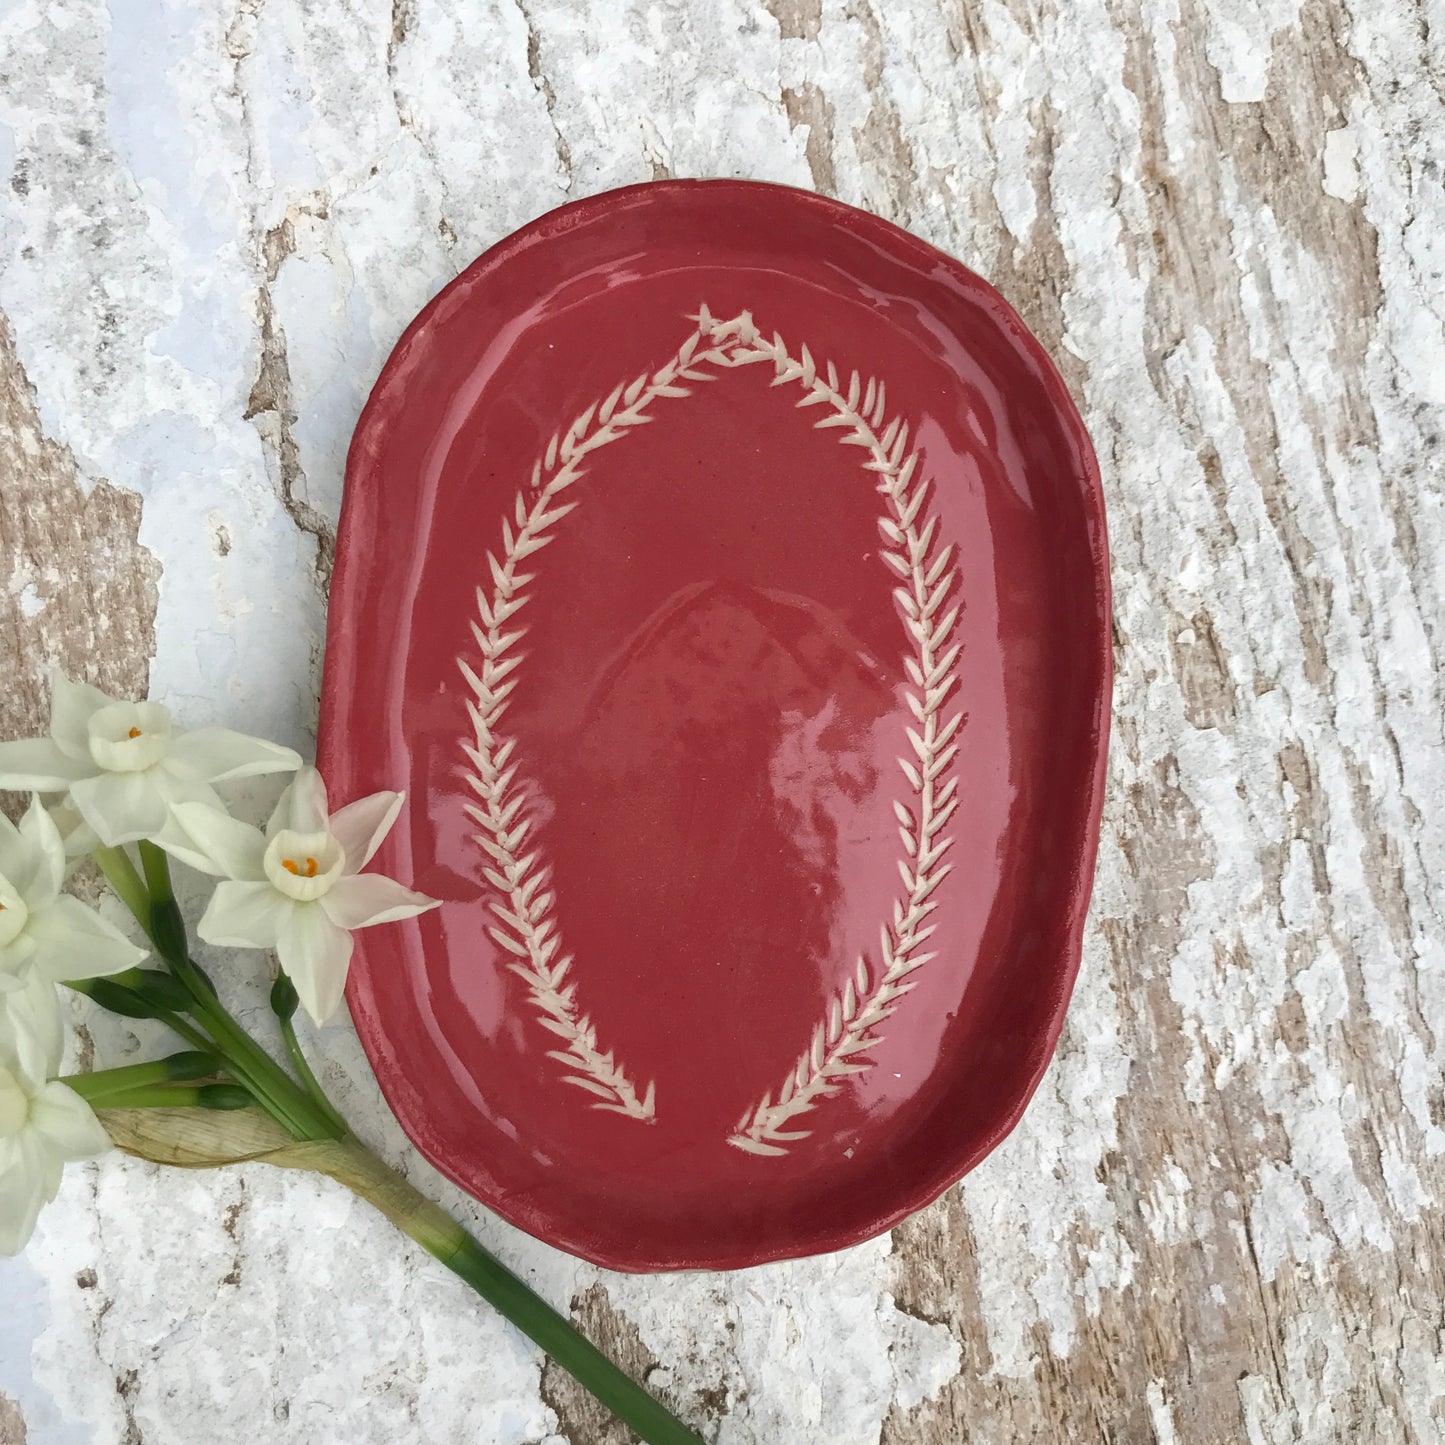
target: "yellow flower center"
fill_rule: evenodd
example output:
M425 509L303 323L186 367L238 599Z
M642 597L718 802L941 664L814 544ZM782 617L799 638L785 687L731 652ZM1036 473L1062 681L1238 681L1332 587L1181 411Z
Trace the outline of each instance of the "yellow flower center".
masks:
M267 878L280 893L297 902L312 902L323 896L341 874L345 860L344 852L335 839L324 831L302 833L291 830L281 830L269 843L263 858L263 868Z
M172 730L168 711L161 704L118 702L101 707L87 723L89 749L94 762L104 771L126 773L143 772L160 762L168 752Z

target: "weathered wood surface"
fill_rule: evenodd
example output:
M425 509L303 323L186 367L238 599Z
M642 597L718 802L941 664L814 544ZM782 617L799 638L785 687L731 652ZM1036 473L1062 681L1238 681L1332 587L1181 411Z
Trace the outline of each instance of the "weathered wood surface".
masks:
M31 0L0 13L0 312L1 727L10 736L41 716L41 664L57 660L121 691L150 683L183 711L305 741L345 442L364 391L401 326L441 281L491 241L564 198L655 175L749 174L813 186L888 215L964 259L1004 290L1059 361L1095 436L1109 492L1117 598L1117 723L1099 879L1081 982L1059 1056L1022 1127L966 1184L884 1240L839 1257L736 1275L624 1280L574 1265L483 1218L486 1236L718 1442L1427 1441L1445 1438L1445 1155L1440 432L1444 389L1441 12L1402 0L770 0L767 4L240 0L234 10ZM33 1442L622 1440L561 1377L334 1190L260 1169L193 1180L111 1160L72 1177L25 1260L0 1267L0 1440ZM328 1079L394 1159L407 1154L346 1030L321 1035ZM114 1062L143 1045L128 1030L90 1019L81 1043Z

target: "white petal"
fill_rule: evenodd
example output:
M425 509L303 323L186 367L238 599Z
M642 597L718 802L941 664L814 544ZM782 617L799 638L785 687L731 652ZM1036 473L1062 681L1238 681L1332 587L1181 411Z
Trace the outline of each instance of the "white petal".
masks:
M147 956L146 951L130 943L116 928L79 900L69 895L60 895L48 909L32 914L25 935L37 945L32 966L50 981L104 977L135 966Z
M42 1206L51 1202L56 1198L63 1175L63 1162L46 1148L40 1134L34 1130L27 1130L20 1140L22 1152L33 1161L30 1166L32 1175L38 1182Z
M228 810L215 789L207 783L183 779L163 770L157 770L156 779L158 788L172 807L185 803L199 803L223 812Z
M298 771L294 780L283 793L267 825L266 834L268 840L284 829L304 833L328 831L328 809L326 788L321 776L313 766L305 765Z
M180 822L172 808L161 830L150 840L168 854L199 872L219 877L223 871L212 860L208 854L200 850L188 831Z
M262 860L267 843L259 829L233 818L221 808L193 802L182 802L173 806L169 820L156 839L158 844L203 872L241 881L254 882L263 879Z
M72 681L58 669L52 669L50 676L51 690L50 735L62 752L75 759L90 761L88 721L99 710L111 704L113 700L98 689L86 683Z
M88 722L88 743L90 756L100 770L130 773L145 772L157 766L168 754L173 733L173 727L169 709L158 702L112 702L94 714Z
M15 825L4 814L0 812L0 876L7 880L14 889L23 896L24 890L34 871L34 862L29 845Z
M71 798L104 844L113 845L149 838L159 833L165 822L167 809L166 799L156 785L153 770L136 773L104 773L78 782L71 787Z
M280 892L294 901L307 902L318 899L333 886L342 873L345 856L338 842L327 833L298 834L282 829L268 843L263 860L263 867L267 880Z
M20 821L19 832L29 849L32 859L32 874L20 891L28 908L33 911L47 907L57 896L63 883L67 864L64 843L54 820L36 795Z
M32 1088L37 1088L58 1070L63 1052L63 1028L57 992L53 984L32 968L19 990L0 993L0 1064L27 1081Z
M158 767L150 775L160 796L172 815L175 808L183 804L198 804L214 812L227 813L226 806L214 788L204 782L185 780ZM162 845L171 821L169 815L167 821L152 840ZM202 867L200 871L213 871Z
M218 885L197 927L198 937L214 945L238 947L275 948L290 911L294 906L267 883L224 881Z
M352 941L349 933L332 922L317 903L295 905L278 942L277 951L281 967L291 977L303 1006L316 1024L324 1024L338 1009L343 995L352 952Z
M70 800L66 798L51 808L51 815L62 837L69 866L73 867L77 861L92 853L100 843L99 837Z
M40 1210L47 1201L45 1197L46 1178L38 1167L39 1160L31 1149L21 1149L19 1139L0 1144L0 1256L8 1257L17 1255L29 1240Z
M213 782L294 770L301 765L301 756L292 749L221 727L206 727L178 734L172 740L166 767L178 777L191 781Z
M357 873L370 860L393 825L404 801L404 793L380 792L350 803L329 817L329 832L341 844L346 856L344 871L347 875Z
M437 906L439 902L411 890L389 878L375 873L339 878L320 901L329 918L340 927L350 930L415 916Z
M95 1157L110 1151L111 1141L89 1105L67 1085L57 1081L47 1084L32 1103L31 1123L49 1154L62 1162L72 1163Z
M22 986L30 970L36 950L36 945L26 931L22 932L6 946L0 946L0 989L9 991Z
M27 791L54 792L64 791L80 780L92 776L97 770L91 758L75 759L64 753L54 741L48 737L23 739L0 744L0 789Z
M63 1162L44 1148L39 1135L31 1131L24 1142L27 1146L33 1146L38 1159L38 1175L40 1182L42 1205L53 1202L58 1193L63 1174Z

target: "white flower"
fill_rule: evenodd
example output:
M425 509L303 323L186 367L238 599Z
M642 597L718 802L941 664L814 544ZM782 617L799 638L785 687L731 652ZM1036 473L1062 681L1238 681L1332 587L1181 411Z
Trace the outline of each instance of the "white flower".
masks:
M64 1083L50 1080L60 1064L61 1048L58 1036L38 1061L28 1061L17 1047L4 1022L0 1019L0 1256L16 1255L28 1241L41 1208L56 1197L64 1164L98 1156L111 1147L108 1137L90 1107Z
M0 1028L6 1031L27 1070L38 1067L40 1059L59 1047L60 1025L54 985L62 980L102 977L132 967L147 955L80 900L60 892L67 863L61 832L36 797L17 827L0 813Z
M88 684L72 682L57 670L53 672L50 736L0 743L0 788L67 793L88 829L103 843L112 846L159 834L172 804L189 801L221 807L212 782L292 770L302 761L293 750L216 726L186 732L173 730L169 711L157 702L116 702ZM86 840L74 837L70 851L78 851Z
M172 821L156 840L168 851L203 871L223 877L196 930L203 940L218 945L274 949L309 1015L323 1024L341 1003L352 950L351 930L415 916L438 903L379 874L360 874L397 818L404 797L397 793L377 793L329 814L324 783L314 767L303 767L279 801L264 833L204 804L182 803L173 808Z
M43 1072L47 1058L58 1056L63 1046L64 1030L56 985L38 970L32 969L24 980L0 993L0 1036L8 1038L10 1047L22 1066L30 1070Z

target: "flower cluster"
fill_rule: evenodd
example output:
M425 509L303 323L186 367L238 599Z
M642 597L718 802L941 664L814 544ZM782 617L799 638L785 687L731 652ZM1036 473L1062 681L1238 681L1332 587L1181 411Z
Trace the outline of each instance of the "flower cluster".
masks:
M53 673L50 735L0 744L0 788L32 795L18 825L0 813L0 1254L13 1254L27 1241L40 1208L56 1195L63 1163L95 1156L110 1146L92 1107L193 1104L220 1109L255 1103L300 1136L327 1129L335 1119L296 1049L289 1016L297 1001L321 1024L340 1006L350 960L352 930L418 915L436 902L364 869L399 814L403 795L381 792L330 813L323 780L294 750L220 727L180 731L160 703L119 701ZM291 1005L277 1010L303 1082L288 1077L238 1030L189 956L165 865L167 854L219 879L197 930L211 944L274 950ZM169 1061L59 1080L63 1033L57 990L63 983L123 1012L161 1019L196 1048ZM166 969L140 970L150 950L132 943L115 925L63 889L68 869L86 853L93 854L146 933ZM264 832L230 816L214 785L274 773L294 773ZM151 1085L198 1078L235 1080L184 1089ZM126 849L138 844L145 883Z

